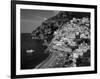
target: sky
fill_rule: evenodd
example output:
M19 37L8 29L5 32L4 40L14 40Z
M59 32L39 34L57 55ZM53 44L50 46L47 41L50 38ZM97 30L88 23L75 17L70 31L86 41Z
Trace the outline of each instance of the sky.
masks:
M41 25L42 22L48 18L57 14L59 12L57 11L44 10L40 10L26 9L21 9L21 18L20 16L21 22L21 33L32 33L32 32L37 26Z

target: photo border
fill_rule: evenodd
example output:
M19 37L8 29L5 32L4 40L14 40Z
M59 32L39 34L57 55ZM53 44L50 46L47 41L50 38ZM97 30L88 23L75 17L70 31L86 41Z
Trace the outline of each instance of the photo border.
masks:
M11 78L23 78L38 77L53 76L69 75L75 75L84 74L88 74L97 73L97 6L95 5L85 5L81 4L83 5L79 4L71 4L57 3L40 2L26 1L18 1L12 0L11 3ZM94 68L95 66L94 70L90 71L80 71L76 72L78 71L74 72L67 72L55 73L51 73L37 74L23 75L16 75L16 6L17 4L21 4L32 5L37 5L52 6L65 7L69 7L84 8L90 8L94 9L94 12L95 16L94 14L95 20L94 18L95 23L94 21L95 26L94 29L95 27L94 31L95 29L94 36L94 51L95 53L94 58L95 62L94 63Z

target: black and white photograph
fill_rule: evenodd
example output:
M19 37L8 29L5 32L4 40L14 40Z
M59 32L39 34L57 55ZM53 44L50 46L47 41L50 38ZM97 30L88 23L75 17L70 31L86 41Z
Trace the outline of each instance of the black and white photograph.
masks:
M92 6L91 4L90 8L86 7L85 5L82 7L74 7L69 4L70 6L63 4L66 6L62 6L59 4L56 6L50 5L48 2L48 5L44 5L47 3L38 3L33 2L34 5L30 5L16 4L16 51L15 56L16 54L16 61L15 59L16 65L16 75L27 75L34 74L32 75L41 74L53 74L57 73L60 75L59 73L66 73L66 75L69 73L77 72L81 73L82 72L85 74L84 72L88 73L89 71L92 72L92 70L95 74L96 70L96 58L95 60L96 54L96 41L95 43L96 38L95 34L96 28L96 23L95 18L96 20L95 6Z
M53 68L73 67L79 67L90 66L91 62L91 46L90 39L91 31L90 33L91 28L90 19L90 13L78 12L61 11L39 10L21 9L21 69L32 69Z

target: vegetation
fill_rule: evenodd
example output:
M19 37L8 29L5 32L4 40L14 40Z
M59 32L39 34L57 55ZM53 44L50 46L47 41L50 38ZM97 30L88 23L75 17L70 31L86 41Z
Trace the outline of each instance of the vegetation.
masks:
M46 41L48 47L46 51L50 53L55 53L52 55L56 55L57 57L55 61L53 62L51 66L48 67L68 67L85 66L90 66L90 28L91 30L90 25L90 20L89 13L70 12L68 12L62 11L64 12L59 12L57 15L52 17L48 19L44 22L32 32L32 35L34 39L37 38L35 39L40 39Z

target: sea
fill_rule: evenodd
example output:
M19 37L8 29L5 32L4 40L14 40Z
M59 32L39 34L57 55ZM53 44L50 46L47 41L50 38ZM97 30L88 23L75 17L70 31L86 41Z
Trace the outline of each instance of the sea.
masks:
M32 39L31 33L21 33L21 69L33 69L39 64L46 59L49 55L49 53L46 53L44 52L47 47L43 45L43 41L42 40ZM30 53L25 52L28 50L34 50L34 52Z

